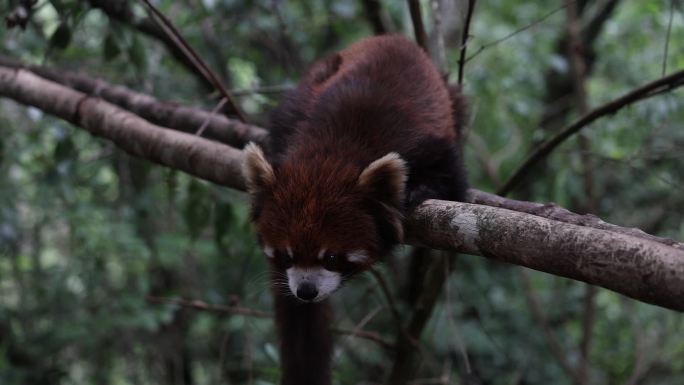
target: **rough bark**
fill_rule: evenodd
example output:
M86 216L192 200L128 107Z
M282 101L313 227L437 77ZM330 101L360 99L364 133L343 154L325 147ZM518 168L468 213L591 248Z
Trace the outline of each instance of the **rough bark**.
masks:
M95 135L105 137L130 154L176 169L181 170L219 184L239 189L244 189L241 173L241 152L229 146L184 133L170 130L154 125L134 114L101 100L39 77L28 71L4 67L0 67L0 95L6 96L24 104L34 106L46 112L59 117L85 129Z
M176 103L160 101L149 95L140 93L123 86L110 84L104 80L63 70L55 70L38 66L30 66L24 65L12 59L0 55L0 65L15 68L22 68L33 72L42 77L69 87L89 95L98 97L132 112L155 124L194 134L204 125L202 136L237 147L241 147L251 141L259 143L263 143L267 135L267 131L259 127L243 123L237 120L228 118L224 115L182 105Z
M664 244L615 232L570 224L499 208L455 202L430 200L417 207L405 222L406 231L409 236L409 243L440 249L454 249L467 254L478 255L601 286L639 300L684 312L684 251Z
M595 227L569 223L500 208L456 202L428 201L416 209L406 220L407 236L415 243L433 248L450 249L469 254L479 255L598 285L642 301L684 312L684 251L675 243L662 242L643 234L633 234L634 229L620 230L617 226L589 220ZM129 153L228 187L244 189L241 172L242 153L234 148L184 133L170 130L152 124L133 114L108 103L39 77L27 71L0 66L0 95L34 106L114 142ZM530 204L506 200L504 205L525 207ZM583 216L566 214L571 222ZM562 210L549 210L553 216L558 212L565 215ZM474 196L488 196L478 193ZM597 226L607 226L604 230Z
M468 189L468 202L488 206L504 208L510 210L534 215L557 221L575 225L610 231L665 244L684 251L684 243L672 239L655 236L647 233L637 228L630 228L618 226L604 221L592 214L578 214L561 207L554 203L541 203L515 200L506 198L493 194L474 189Z

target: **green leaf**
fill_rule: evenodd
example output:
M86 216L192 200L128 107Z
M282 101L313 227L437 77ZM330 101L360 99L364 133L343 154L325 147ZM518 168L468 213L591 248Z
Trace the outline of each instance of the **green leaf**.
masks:
M188 187L187 197L183 211L185 222L188 228L191 238L197 238L203 229L209 224L211 215L211 204L207 186L199 182L192 180Z
M214 208L214 229L215 241L219 246L223 246L223 238L227 235L236 230L233 225L236 221L233 205L228 202L223 203L221 202L217 202Z
M58 141L54 151L54 157L57 162L74 159L75 155L75 148L73 143L70 138L66 137Z
M107 60L111 60L115 58L120 55L121 49L114 34L108 33L104 39L103 50L104 58Z
M131 43L128 48L128 55L131 61L137 70L142 71L146 68L146 57L144 47L141 41L138 37L134 35L132 39Z
M71 41L72 35L71 27L66 23L62 22L52 35L49 42L51 48L52 47L61 50L63 50L67 48Z

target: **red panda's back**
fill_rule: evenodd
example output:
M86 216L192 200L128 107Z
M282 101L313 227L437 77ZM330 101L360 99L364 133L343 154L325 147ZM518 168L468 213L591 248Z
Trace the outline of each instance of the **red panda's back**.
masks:
M446 140L453 140L455 135L451 101L444 81L436 68L425 53L414 43L399 35L389 35L365 39L315 65L303 82L309 93L310 100L308 116L315 120L318 116L325 122L337 121L339 130L352 130L360 124L364 126L368 144L386 143L380 151L392 150L402 152L402 148L414 144L413 138L418 139L427 136L436 137ZM354 114L362 109L365 114ZM320 119L313 124L322 124Z

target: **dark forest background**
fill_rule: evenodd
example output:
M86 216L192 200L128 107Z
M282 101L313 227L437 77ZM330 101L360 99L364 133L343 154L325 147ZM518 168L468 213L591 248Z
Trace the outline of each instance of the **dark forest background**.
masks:
M275 384L279 376L277 343L269 316L258 312L230 313L206 305L234 305L247 309L271 312L266 264L249 226L247 196L128 156L109 143L39 111L2 98L0 102L0 384L115 384ZM422 335L415 362L420 368L410 384L684 384L684 319L679 313L638 302L585 284L471 256L459 256L452 260L450 278ZM535 145L584 112L661 75L684 68L684 2L671 0L575 1L580 44L568 51L569 16L563 1L479 1L472 16L463 83L471 105L466 156L472 186L495 192ZM270 110L313 60L377 32L388 31L414 36L409 8L404 1L161 0L154 2L232 91L251 121L264 126ZM595 123L557 149L512 196L540 202L551 201L580 212L591 212L610 222L684 240L684 99L680 89L629 107ZM219 96L187 66L138 1L2 0L0 10L7 23L0 31L2 57L96 76L166 100L213 109ZM334 296L338 333L333 377L336 384L381 384L392 365L396 321L375 278L370 275L355 280ZM428 46L436 62L456 83L466 0L419 1L428 36ZM405 246L379 268L402 316L410 314L424 274L411 249ZM572 54L583 62L582 97L578 97L570 68ZM369 338L350 335L350 330L367 330ZM16 12L30 2L28 19ZM200 302L164 302L181 298Z

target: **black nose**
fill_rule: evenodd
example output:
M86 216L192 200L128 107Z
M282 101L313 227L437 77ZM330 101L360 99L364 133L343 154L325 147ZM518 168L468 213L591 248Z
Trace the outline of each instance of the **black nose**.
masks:
M299 298L306 301L312 300L318 295L318 291L314 284L307 282L303 282L298 286L296 295Z

